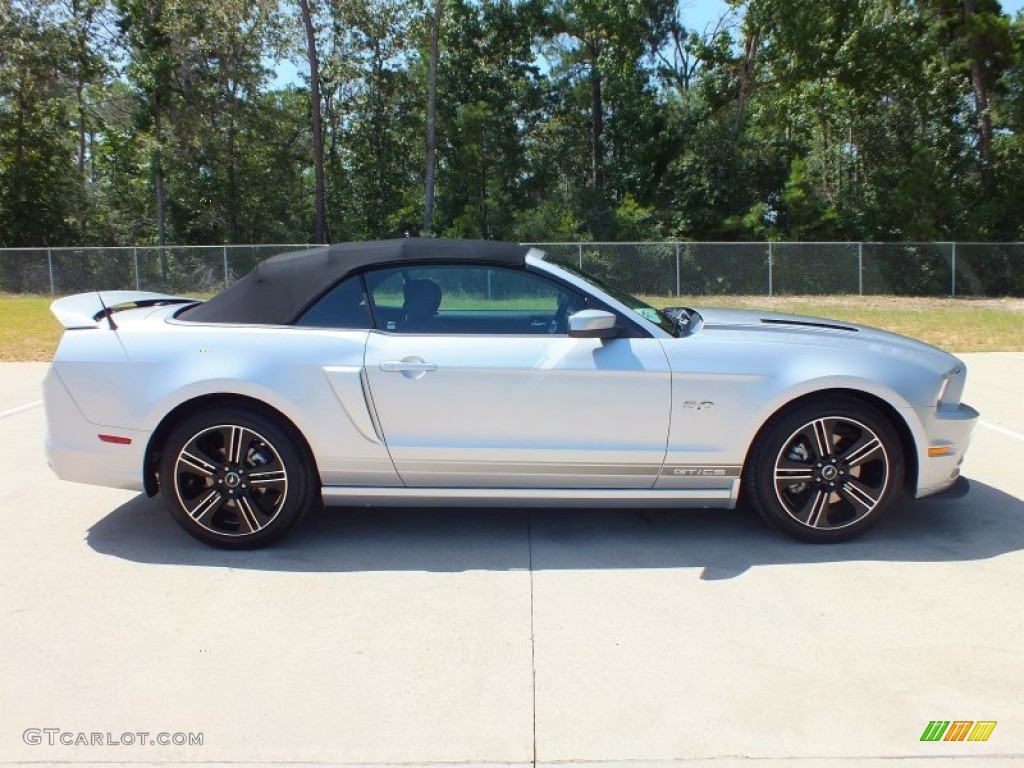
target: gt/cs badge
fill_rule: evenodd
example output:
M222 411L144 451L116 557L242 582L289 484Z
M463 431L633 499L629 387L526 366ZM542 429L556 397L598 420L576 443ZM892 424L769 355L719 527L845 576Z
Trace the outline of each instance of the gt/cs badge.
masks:
M701 410L708 410L714 407L714 402L710 401L684 401L682 405L684 409Z

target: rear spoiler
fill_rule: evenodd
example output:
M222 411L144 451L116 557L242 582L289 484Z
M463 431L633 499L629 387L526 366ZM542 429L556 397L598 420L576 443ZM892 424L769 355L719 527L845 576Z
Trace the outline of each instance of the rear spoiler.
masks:
M56 300L51 305L50 309L65 329L95 328L100 320L120 310L142 307L176 304L190 304L200 301L195 299L143 291L106 291L76 294Z

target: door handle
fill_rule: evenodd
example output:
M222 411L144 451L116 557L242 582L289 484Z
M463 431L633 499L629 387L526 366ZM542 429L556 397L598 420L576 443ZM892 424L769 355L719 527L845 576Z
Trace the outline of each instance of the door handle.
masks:
M436 371L438 367L436 364L426 362L421 358L413 356L408 356L399 361L384 361L379 363L380 370L387 372L397 372L409 379L418 379L423 377L428 372Z
M401 361L384 361L379 364L380 370L388 372L427 372L436 371L438 366L436 364L420 361L403 360Z

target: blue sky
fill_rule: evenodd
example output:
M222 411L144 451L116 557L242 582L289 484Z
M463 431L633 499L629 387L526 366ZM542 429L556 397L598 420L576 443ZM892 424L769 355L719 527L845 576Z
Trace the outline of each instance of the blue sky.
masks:
M712 29L729 7L723 0L682 0L682 19L685 26L701 32Z

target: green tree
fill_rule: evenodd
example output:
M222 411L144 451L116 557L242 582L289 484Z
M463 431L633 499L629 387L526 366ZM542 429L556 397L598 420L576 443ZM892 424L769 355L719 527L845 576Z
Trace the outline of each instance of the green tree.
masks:
M5 40L0 52L0 244L5 246L58 245L73 241L80 234L82 191L73 172L77 148L74 133L67 127L73 123L71 95L75 57L74 41L55 17L53 6L4 3L0 5L0 39Z
M515 211L529 205L530 161L533 148L529 144L530 128L538 123L541 105L537 68L533 59L533 41L540 18L538 6L528 3L495 2L482 5L459 0L449 3L442 31L444 56L439 73L439 173L437 230L452 236L492 238L510 237Z
M655 0L651 2L600 0L555 0L551 9L551 54L555 62L553 74L566 97L566 106L586 115L589 125L589 163L585 204L593 230L604 236L610 235L608 214L611 198L620 195L627 183L622 177L623 169L634 170L651 159L650 147L645 147L630 159L638 142L656 141L662 127L649 85L650 74L642 64L651 53L651 42L659 39L659 33L674 10L674 4ZM607 184L609 157L624 160L613 170L612 189ZM564 111L557 117L571 128L572 112ZM570 141L580 142L578 135ZM571 138L563 132L563 139Z
M404 0L385 2L355 0L332 7L332 31L324 67L326 112L330 126L328 143L329 189L331 229L337 239L365 239L400 235L418 230L423 214L423 95L425 91L410 70L419 60L411 41L421 32L422 9Z

